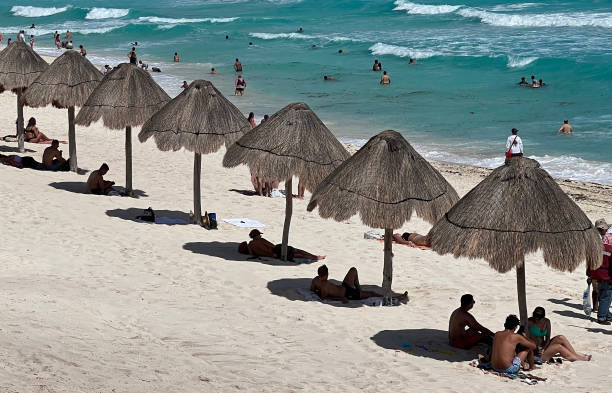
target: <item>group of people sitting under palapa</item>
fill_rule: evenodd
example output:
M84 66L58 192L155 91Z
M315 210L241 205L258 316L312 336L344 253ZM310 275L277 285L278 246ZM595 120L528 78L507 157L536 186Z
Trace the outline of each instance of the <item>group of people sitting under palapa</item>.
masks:
M328 280L329 271L326 265L323 265L318 268L316 277L312 279L310 290L316 293L321 299L328 300L339 300L346 304L350 300L357 300L366 299L372 297L382 297L383 295L373 291L362 290L359 281L357 268L353 267L349 269L341 285L336 285ZM404 303L408 301L408 293L405 291L403 295L392 298Z
M565 336L559 335L551 338L551 327L550 320L545 317L545 311L543 307L536 307L527 322L527 329L525 333L522 327L516 331L521 321L514 315L509 315L504 324L504 330L495 333L479 324L470 312L475 303L472 295L466 294L461 297L461 306L452 313L449 320L448 339L451 346L461 349L469 349L481 342L492 346L491 357L492 368L499 372L506 373L515 373L520 371L521 367L525 370L533 369L535 362L549 362L555 356L560 356L570 361L580 360L585 361L591 360L591 355L578 354Z
M278 244L275 245L261 236L263 233L256 229L250 231L249 236L252 240L247 243L246 241L239 244L238 251L243 254L249 254L256 257L267 257L281 259L282 245ZM295 258L311 260L320 260L325 259L325 256L318 256L296 248L287 245L287 261L294 261Z

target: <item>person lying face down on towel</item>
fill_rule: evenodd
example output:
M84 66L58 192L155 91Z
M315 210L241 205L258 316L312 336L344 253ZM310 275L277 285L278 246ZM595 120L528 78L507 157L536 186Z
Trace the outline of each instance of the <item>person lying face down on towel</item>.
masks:
M247 253L254 256L265 257L269 257L281 259L281 253L282 245L280 244L275 245L262 237L262 233L258 229L253 229L249 234L249 236L252 240L246 246L244 241L239 247L239 252L246 254ZM313 260L320 260L325 259L325 256L318 256L296 248L289 246L287 248L287 259L292 262L295 258L299 258Z
M479 324L474 317L469 311L473 308L475 302L471 294L466 294L461 297L461 306L452 312L449 321L448 337L450 345L456 348L465 349L469 349L480 342L484 342L490 345L493 336L493 332Z
M318 275L312 280L310 290L316 293L321 299L334 300L339 300L346 304L350 300L358 300L373 297L381 297L384 295L371 291L366 291L361 289L359 282L357 268L351 267L347 273L343 281L341 286L332 283L328 281L328 269L326 265L323 265L318 268ZM405 293L397 298L400 301L405 302L409 299L406 291Z
M114 190L112 186L115 184L113 181L108 181L104 180L103 176L108 172L109 168L107 164L103 163L99 169L92 171L88 179L87 184L87 191L90 193L100 195L107 195Z
M521 370L521 365L524 370L529 370L534 368L534 351L536 344L529 340L524 335L515 333L516 328L520 322L518 318L514 315L509 315L504 324L504 330L495 333L491 358L491 362L494 369L499 372L514 374Z
M401 244L408 244L412 243L417 246L430 247L431 245L428 235L421 235L417 233L410 233L406 232L402 234L396 233L393 235L393 239L396 243Z

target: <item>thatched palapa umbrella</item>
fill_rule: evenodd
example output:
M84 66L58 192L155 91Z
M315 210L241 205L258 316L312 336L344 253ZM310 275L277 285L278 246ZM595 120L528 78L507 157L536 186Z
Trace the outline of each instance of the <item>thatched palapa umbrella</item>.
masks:
M434 168L396 131L387 130L371 138L363 147L328 176L316 189L307 208L311 211L318 206L320 215L324 218L332 218L338 221L345 221L358 212L363 223L374 228L384 228L384 250L383 287L386 304L390 304L392 293L392 248L393 230L400 228L409 220L414 212L426 221L433 223L445 213L458 199L457 193L438 171Z
M57 108L68 108L68 132L70 165L71 171L77 171L77 158L75 128L74 122L75 112L75 106L82 106L95 88L103 78L103 74L85 57L73 50L69 50L55 59L52 63L30 86L22 97L22 104L33 107L42 107L51 104Z
M24 131L23 108L21 100L23 93L31 84L48 66L46 62L24 42L15 42L10 45L0 52L0 92L10 90L17 94L17 130L18 144L20 152L24 152Z
M597 232L583 211L565 194L554 180L535 160L516 156L504 165L495 169L480 183L467 194L433 226L429 234L433 250L441 254L451 253L456 257L483 258L496 270L503 273L516 267L518 298L521 323L525 325L527 321L524 256L542 249L545 264L562 271L573 271L585 258L589 267L597 267L601 262L602 244Z
M216 152L224 145L228 147L244 134L250 127L249 122L240 111L215 88L211 82L203 80L197 80L192 82L188 88L164 106L144 124L139 135L139 141L144 142L153 135L158 148L163 151L176 151L182 148L194 152L194 212L197 223L202 225L200 194L201 155Z
M308 191L312 191L320 182L349 156L348 152L310 108L304 103L293 103L280 110L265 122L246 134L228 149L223 161L224 167L234 167L245 163L252 172L266 181L285 180L286 210L283 232L281 258L287 260L287 245L292 212L292 179L295 175Z
M130 195L132 191L132 159L131 128L143 124L156 112L171 99L166 93L153 79L149 73L134 65L123 63L116 67L110 72L106 74L100 83L91 94L79 112L75 120L75 124L87 126L101 118L106 127L117 130L125 128L126 134L125 146L126 154L126 190Z

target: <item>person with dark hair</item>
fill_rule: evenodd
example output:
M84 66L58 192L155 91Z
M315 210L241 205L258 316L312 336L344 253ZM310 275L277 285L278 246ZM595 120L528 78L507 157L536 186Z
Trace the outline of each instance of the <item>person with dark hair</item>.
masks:
M216 68L211 68L210 74L213 74L214 75L219 73L214 69Z
M379 63L378 59L375 59L373 64L372 71L381 71L382 69L382 65L383 64Z
M255 119L254 112L250 112L248 117L247 120L248 120L250 125L252 129L256 127L257 125Z
M464 294L461 298L460 303L460 307L453 311L449 319L448 337L450 345L456 348L465 349L469 349L481 342L486 343L490 345L493 332L478 323L471 313L468 312L473 308L475 302L472 294Z
M519 130L513 127L511 131L512 135L507 138L506 148L506 152L511 151L511 157L519 156L523 156L523 146L521 138L518 135Z
M334 300L339 300L346 304L350 300L358 300L373 297L382 297L383 295L375 292L362 290L359 281L357 269L354 266L349 269L341 285L334 284L328 281L328 269L326 265L323 265L318 268L316 277L311 282L310 290L316 293L321 299ZM397 297L399 301L408 302L408 294L406 291L404 294Z
M389 76L388 76L386 71L383 71L383 74L381 78L380 83L382 85L390 85L391 81Z
M237 79L235 81L235 96L239 94L242 96L244 95L244 92L247 86L247 84L244 78L243 79L241 75L239 75Z
M180 62L180 60L179 56L177 52L174 53L173 61L176 62Z
M87 191L90 193L100 195L108 195L113 189L114 182L110 181L104 180L103 176L108 172L109 168L107 164L103 163L99 169L92 171L87 181Z
M236 72L242 72L242 65L238 58L236 58L235 61L234 67Z
M521 81L519 82L518 83L519 86L529 86L528 82L527 82L525 77L523 77L525 76L521 77Z
M393 239L396 243L401 244L411 245L413 244L417 246L430 247L431 243L429 237L426 235L421 235L417 233L411 233L405 232L402 234L396 233L393 235Z
M137 63L137 55L135 47L132 47L130 51L128 52L128 56L130 64L136 65Z
M254 256L263 257L268 257L281 259L281 253L282 245L280 244L275 245L262 237L262 233L258 229L254 229L249 233L249 237L252 239L248 244L248 253ZM318 256L296 248L289 246L287 248L287 260L292 261L296 258L315 260L320 260L325 259L325 256Z
M562 125L557 132L557 134L563 133L564 134L570 134L573 132L573 128L569 123L568 119L565 119Z
M42 143L50 141L51 139L41 132L36 125L36 120L33 116L29 120L24 132L24 141L32 143Z
M62 151L58 150L59 144L59 140L53 140L50 146L45 149L43 153L42 161L45 169L53 171L62 170L66 167L67 161L62 156Z
M188 83L186 82L188 81L183 81L183 84L181 86L182 89L185 89L189 87Z
M578 354L574 349L565 336L561 335L556 336L551 339L551 324L549 319L545 317L545 309L539 306L534 309L532 316L528 319L527 332L528 338L535 342L537 349L540 353L541 360L545 362L549 361L552 357L558 355L570 361L574 361L578 360L587 361L591 360L591 355Z
M504 324L504 330L494 334L491 362L492 366L496 371L507 374L514 374L521 370L521 366L525 370L533 369L534 365L534 351L536 344L529 340L524 335L515 333L515 329L519 326L520 322L516 315L509 315Z
M331 77L330 77L326 75L324 75L324 81L335 81L338 79Z

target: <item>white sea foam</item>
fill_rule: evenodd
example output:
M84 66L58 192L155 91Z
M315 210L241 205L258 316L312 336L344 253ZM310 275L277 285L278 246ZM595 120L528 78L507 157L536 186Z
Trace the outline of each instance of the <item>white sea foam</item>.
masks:
M612 13L608 12L604 13L574 13L570 14L562 13L540 14L510 14L491 12L483 10L471 8L463 8L456 11L458 15L468 18L479 18L481 22L495 26L512 27L582 27L586 26L597 27L612 28Z
M249 36L256 38L267 40L280 39L284 38L295 39L313 39L318 37L301 33L249 33Z
M10 11L16 16L29 17L39 17L48 16L67 11L70 5L62 7L47 7L19 6L13 6Z
M179 24L208 22L213 23L227 23L232 22L238 19L238 17L220 18L176 18L150 17L139 17L137 21L141 22L157 24L170 24L174 25Z
M396 0L394 4L397 6L393 10L405 11L409 14L418 14L431 15L440 14L451 13L463 6L461 5L431 5L414 3L409 1L401 0Z
M419 59L429 58L435 56L440 55L441 53L426 49L416 49L400 46L385 44L380 42L371 46L369 49L373 55L394 55L400 57L409 57Z
M514 11L521 10L532 7L540 5L543 5L540 3L520 3L516 4L498 5L497 5L491 8L492 11Z
M102 34L127 26L130 22L123 20L107 20L105 21L91 21L67 22L56 24L37 24L36 29L25 29L27 37L31 34L38 36L49 34L52 34L56 31L64 31L69 30L74 33L87 34ZM17 33L24 28L21 26L0 26L0 31L6 34Z
M98 8L92 8L85 17L85 19L99 19L120 18L126 16L130 10L128 9L99 8Z
M530 64L538 59L538 57L524 57L509 55L508 58L507 67L512 68L522 68Z

